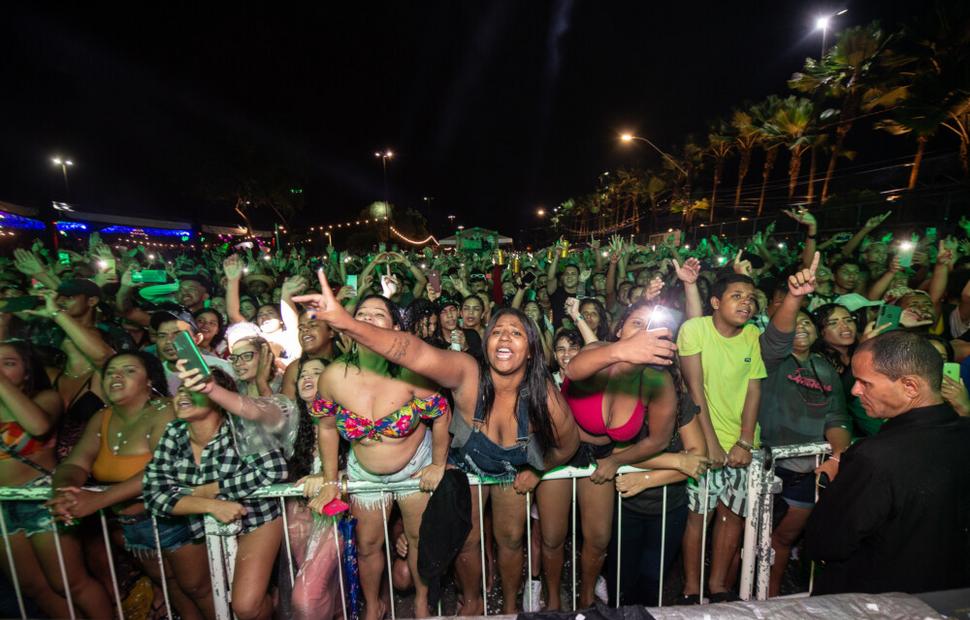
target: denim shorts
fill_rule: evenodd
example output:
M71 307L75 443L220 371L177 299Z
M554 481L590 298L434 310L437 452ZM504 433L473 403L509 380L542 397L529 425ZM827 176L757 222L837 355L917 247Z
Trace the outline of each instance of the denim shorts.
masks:
M23 531L28 538L34 535L53 531L53 519L50 512L43 502L31 501L4 501L1 507L6 527L9 534Z
M152 519L148 513L130 516L124 515L116 515L117 520L121 524L126 548L137 556L152 555L156 552L155 538L153 530ZM173 551L193 541L192 531L188 520L181 517L167 518L162 517L156 519L160 545L163 551Z
M792 508L812 509L815 505L816 479L814 472L800 473L790 471L781 467L776 467L775 473L783 482L781 496Z
M376 474L368 471L360 464L352 448L351 449L346 467L347 476L350 481L363 481L384 484L406 481L423 468L432 463L432 435L431 431L426 431L425 437L419 445L410 462L401 471L391 474ZM421 492L417 489L413 489L386 493L374 492L355 493L351 495L351 501L368 510L379 508L383 503L385 496L389 494L396 500Z

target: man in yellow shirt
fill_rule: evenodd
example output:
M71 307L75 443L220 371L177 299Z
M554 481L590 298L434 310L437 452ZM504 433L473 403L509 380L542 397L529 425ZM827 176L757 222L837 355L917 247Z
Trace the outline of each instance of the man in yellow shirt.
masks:
M758 328L746 323L758 311L754 282L746 275L731 274L716 281L711 290L712 315L690 319L681 326L677 342L683 375L693 400L700 408L698 419L704 432L712 470L688 489L689 515L683 543L685 572L683 604L700 603L700 558L701 534L705 526L703 513L716 513L717 517L713 533L711 566L708 584L711 602L734 600L728 573L738 547L746 513L747 467L751 461L751 451L758 443L757 416L760 398L760 384L766 373L761 354Z

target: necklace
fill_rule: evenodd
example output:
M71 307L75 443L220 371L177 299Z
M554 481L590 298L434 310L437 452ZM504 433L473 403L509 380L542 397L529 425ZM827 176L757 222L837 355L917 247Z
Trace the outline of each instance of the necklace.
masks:
M88 369L78 374L71 373L66 367L63 372L63 375L71 379L78 379L89 376L93 372L93 368L89 367Z
M137 423L148 409L149 405L154 405L153 401L149 401L138 413L135 417L128 421L123 423L123 427L115 435L115 440L114 445L110 447L112 452L116 457L119 453L121 448L128 444L128 439L124 437L125 432ZM145 437L148 441L151 435L150 433L146 433ZM155 405L156 411L159 407Z

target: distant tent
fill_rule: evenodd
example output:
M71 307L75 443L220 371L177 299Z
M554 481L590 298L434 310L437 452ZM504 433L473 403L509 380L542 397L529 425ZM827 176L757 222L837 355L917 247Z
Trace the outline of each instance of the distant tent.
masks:
M492 250L496 249L500 246L513 245L513 239L509 237L503 236L496 231L476 227L456 231L454 235L448 237L440 240L440 245L453 247L463 250Z

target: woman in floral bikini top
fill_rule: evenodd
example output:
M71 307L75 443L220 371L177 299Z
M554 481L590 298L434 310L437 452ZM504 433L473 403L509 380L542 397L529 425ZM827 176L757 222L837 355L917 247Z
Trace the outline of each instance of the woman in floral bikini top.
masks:
M388 483L420 478L420 490L399 491L393 494L400 508L408 541L408 562L412 575L417 575L418 530L429 494L443 477L451 438L448 431L451 416L447 401L419 376L397 367L367 348L355 344L351 351L328 366L319 377L318 393L310 412L317 424L322 472L304 479L304 493L311 498L310 507L318 511L338 496L337 469L339 438L344 437L351 445L346 471L349 480ZM353 513L358 520L357 535L361 583L366 603L365 620L374 620L382 616L381 587L384 565L382 508L392 494L365 493L354 495L351 500ZM353 315L359 320L390 329L401 329L400 313L395 304L383 297L372 295L359 302ZM415 617L428 616L427 587L416 579Z

